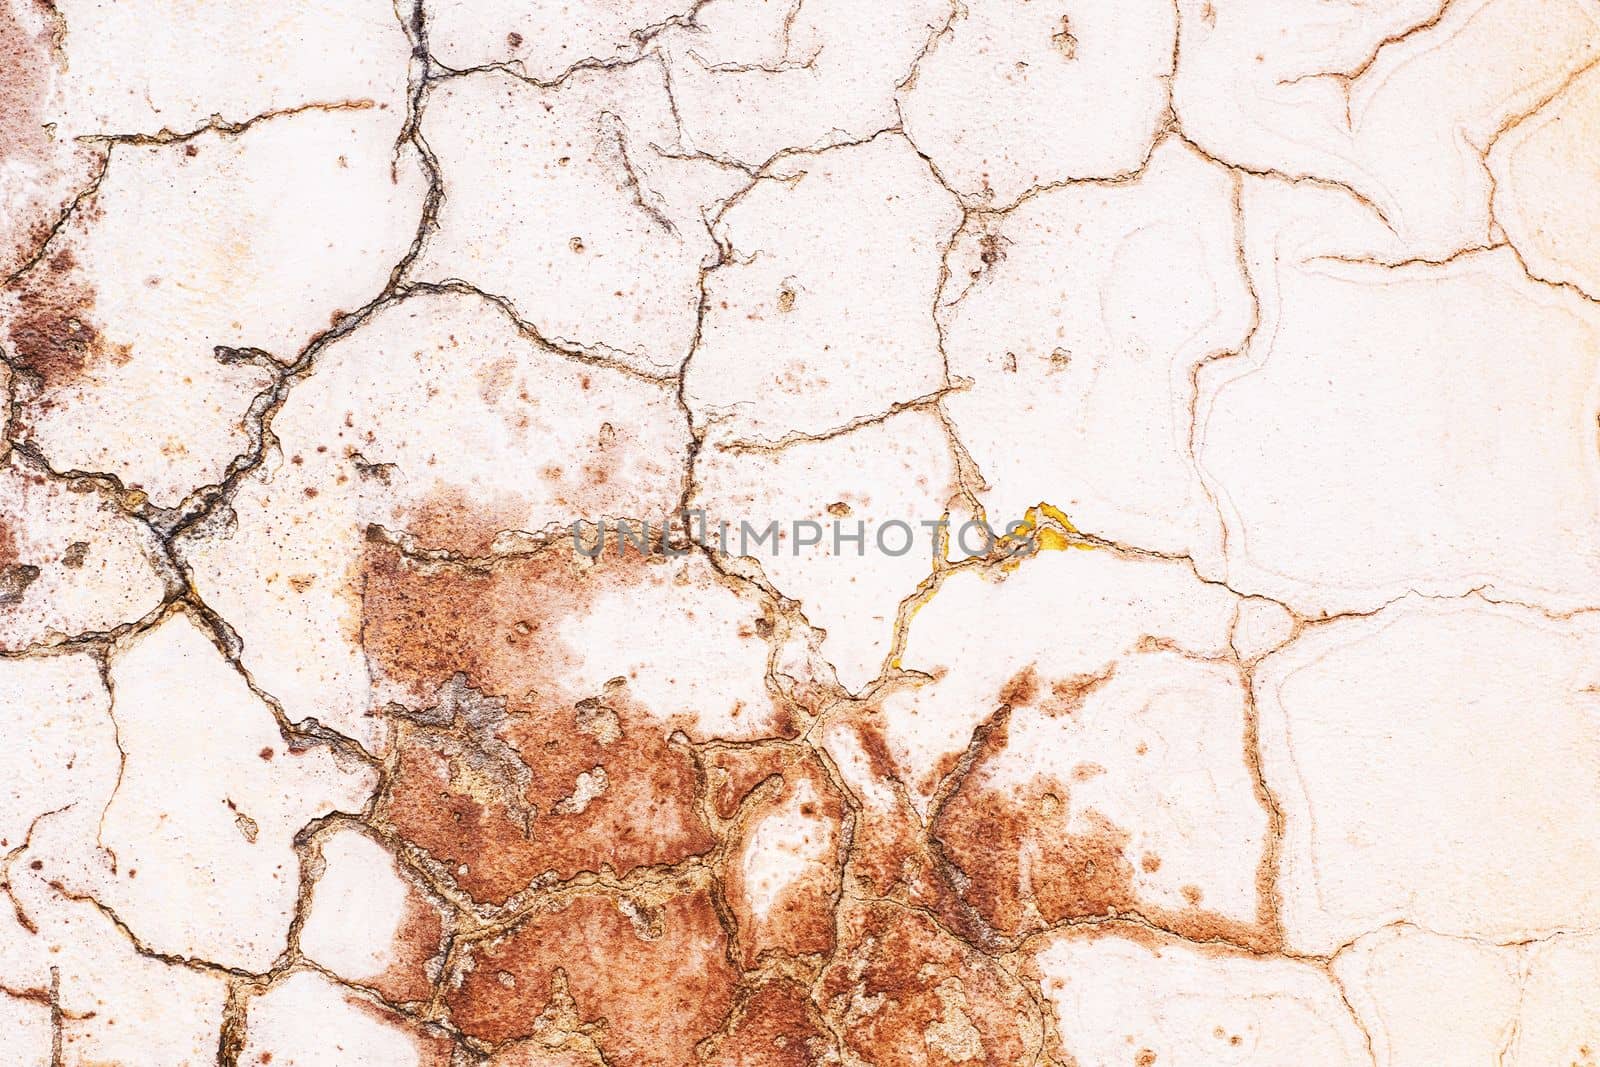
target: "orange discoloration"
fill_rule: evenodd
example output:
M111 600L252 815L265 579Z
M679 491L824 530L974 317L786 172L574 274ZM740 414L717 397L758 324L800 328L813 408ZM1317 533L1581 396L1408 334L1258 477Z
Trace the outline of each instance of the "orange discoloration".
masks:
M691 754L648 725L634 725L608 744L585 729L582 710L535 713L503 725L501 739L527 771L518 785L485 783L480 765L484 751L419 731L404 731L395 783L382 811L401 835L453 870L458 883L477 899L500 903L549 872L564 880L581 872L609 870L624 875L639 867L674 863L709 851L716 843L695 810L696 780ZM603 781L603 792L584 801Z
M360 575L364 645L383 678L401 687L416 712L397 716L397 767L380 813L404 837L451 870L458 883L478 900L501 903L545 874L564 880L584 871L625 874L641 866L667 865L709 852L716 844L698 803L700 784L692 751L674 732L693 732L694 723L641 705L622 676L589 693L575 682L581 652L563 637L563 626L591 613L597 596L629 593L657 583L702 583L709 592L713 579L686 562L608 551L591 561L562 541L541 552L480 567L416 563L385 543L369 543ZM647 626L695 626L691 617L632 620ZM467 704L445 708L447 686Z
M541 1027L541 1015L567 997L578 1020L594 1028L591 1036L610 1062L652 1067L675 1067L695 1061L694 1046L717 1031L733 1006L738 975L726 957L727 943L708 889L702 886L685 886L659 900L617 898L599 892L569 895L551 910L536 912L502 939L473 946L467 957L471 964L444 998L455 1023L469 1036L494 1043L534 1035Z
M1040 709L1052 716L1076 714L1082 707L1087 697L1111 679L1117 667L1113 664L1103 671L1092 674L1079 675L1053 681L1050 685L1050 699L1041 702Z
M969 777L933 821L932 831L952 864L966 877L962 896L994 929L1011 937L1063 919L1115 914L1132 908L1137 899L1132 886L1133 869L1126 854L1128 835L1090 810L1075 821L1090 824L1087 830L1069 831L1074 812L1059 799L1068 795L1064 783L1041 776L1022 788L990 787Z
M836 725L840 738L846 738L861 752L861 759L837 759L843 782L859 802L851 811L849 851L843 881L849 895L897 900L931 911L962 936L986 947L993 939L972 911L957 897L946 878L939 857L926 839L922 819L912 805L908 792L896 776L896 768L872 716L843 720Z
M834 908L841 888L841 840L846 806L816 755L796 746L749 799L729 840L729 860L723 879L726 898L739 928L743 963L752 967L765 952L776 951L792 956L830 952L834 945ZM802 860L792 878L777 888L752 884L745 865L763 862L762 841L769 820L779 828L776 839L767 839L766 849L781 848ZM793 840L797 833L803 834L804 842Z
M762 983L742 998L726 1031L708 1043L704 1062L710 1067L813 1067L837 1061L831 1050L831 1041L804 988L794 982L780 978Z
M421 1002L430 999L433 989L433 975L444 951L445 921L439 910L413 888L408 895L403 918L395 936L396 957L385 971L364 983L370 986L386 999L395 1003Z
M957 1063L1005 1065L1030 1062L1041 1041L1041 1021L1021 985L991 960L934 923L927 915L900 906L877 902L851 910L844 924L844 945L820 978L818 997L835 1030L859 1061L879 1067L939 1067Z
M83 277L71 252L63 249L48 257L17 283L13 293L15 306L7 327L9 342L17 364L37 376L47 391L76 382L101 361L125 363L130 357L128 346L108 344L91 318L96 296Z
M740 806L756 787L771 778L781 775L782 770L796 758L792 751L778 746L763 745L758 747L746 746L714 749L705 755L706 771L713 811L719 819L733 819Z
M1003 706L1013 707L1032 703L1039 690L1038 674L1033 666L1029 666L1016 674L1000 691L1000 701Z
M573 694L561 682L568 651L550 634L559 620L582 611L598 578L593 570L556 551L510 561L493 568L429 566L412 562L391 546L368 542L359 578L365 650L388 678L406 688L417 705L429 705L441 685L459 672L473 688L512 701L514 711L538 701L546 705L572 704L590 694ZM642 567L629 556L612 564L613 575L623 566Z
M942 855L956 871L951 888L991 931L1011 940L1064 920L1131 915L1195 941L1227 942L1254 950L1265 950L1276 943L1270 922L1243 923L1198 909L1204 892L1194 885L1180 889L1189 907L1172 909L1141 899L1135 885L1135 862L1146 875L1161 869L1161 858L1147 853L1135 857L1130 848L1131 835L1091 808L1074 810L1066 782L1041 774L1022 784L992 781L987 764L1007 743L1002 723L987 736L967 775L934 814L929 827Z
M470 493L460 487L442 484L435 487L416 503L396 506L394 524L425 548L446 550L469 555L480 555L488 552L497 535L503 531L520 529L526 518L526 508L515 495L505 494L491 503L481 489Z
M700 556L671 558L618 549L615 541L608 541L595 559L582 555L565 535L535 554L502 558L484 567L412 561L392 545L370 540L352 582L361 606L363 648L386 680L403 688L414 706L429 706L442 684L460 672L473 689L506 701L511 716L538 710L569 709L601 693L573 682L583 658L605 653L604 646L576 647L562 629L593 616L600 598L610 598L617 652L626 654L630 632L690 631L702 624L691 604L697 593L709 598L723 592L714 573ZM660 709L639 707L638 712L666 727L697 732L692 718ZM743 709L744 716L780 730L782 714L771 704ZM644 595L665 589L689 590L664 607ZM649 613L629 613L616 602L650 602ZM746 626L734 633L739 640L761 641L754 627Z

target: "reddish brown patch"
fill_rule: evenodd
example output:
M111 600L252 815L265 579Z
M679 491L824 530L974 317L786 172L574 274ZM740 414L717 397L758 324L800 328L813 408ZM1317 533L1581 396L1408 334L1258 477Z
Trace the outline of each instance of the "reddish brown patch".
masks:
M96 296L79 271L70 251L62 250L46 258L17 284L13 291L15 306L7 327L10 344L17 364L38 377L47 391L81 379L99 361L127 362L131 354L127 346L109 346L91 320Z
M877 724L858 719L855 724L856 738L869 761L872 772L884 781L894 781L898 779L898 770L896 762L888 747L887 741L881 729Z
M1070 19L1064 15L1060 21L1060 29L1051 35L1051 41L1054 48L1067 60L1072 60L1077 57L1078 39L1072 32Z
M842 737L854 737L866 758L864 766L852 759L838 761L845 785L861 803L852 811L850 848L845 869L845 883L851 895L900 900L932 912L961 936L986 947L992 938L971 909L958 899L941 872L937 856L931 852L921 831L921 820L911 805L907 792L895 777L895 768L875 724L862 718L845 718L831 725Z
M983 234L979 239L980 251L980 261L987 267L992 266L1006 257L1003 245L1003 238L998 234Z
M11 524L0 516L0 570L7 569L13 566L19 562L18 550L15 532Z
M455 1023L469 1036L493 1042L531 1036L540 1029L540 1015L570 997L570 1008L583 1023L600 1024L592 1036L609 1062L652 1067L675 1067L695 1061L695 1045L717 1031L732 1007L738 976L726 957L726 941L710 895L706 888L685 888L659 901L636 900L627 904L602 893L580 893L566 899L555 911L534 913L506 938L471 949L471 965L445 999Z
M1226 942L1256 951L1270 949L1276 942L1269 923L1242 923L1197 908L1204 894L1197 886L1181 886L1188 908L1168 908L1140 900L1134 886L1134 866L1129 851L1129 834L1091 809L1073 813L1064 784L1040 775L1022 786L992 784L980 762L933 817L931 831L947 861L959 872L959 899L998 933L1010 939L1067 919L1123 915L1138 916L1159 927L1193 940ZM1152 873L1162 867L1159 857L1144 853L1137 861L1144 872Z
M587 708L532 713L501 724L499 736L526 770L525 779L514 765L509 770L522 781L486 782L484 762L494 757L482 745L415 728L403 729L399 765L382 812L401 835L450 868L458 883L478 900L500 903L549 872L564 880L581 872L611 870L623 876L638 867L668 864L710 851L716 843L695 809L696 779L691 754L648 723L631 722L609 743L585 729ZM604 791L583 801L585 788L593 789L604 772Z
M1131 909L1137 901L1132 886L1133 871L1126 855L1128 835L1091 811L1084 816L1091 828L1081 832L1068 832L1069 809L1061 800L1066 791L1053 783L1041 782L1014 795L988 790L960 796L943 810L933 829L951 862L971 880L962 895L995 930L1014 936L1038 924L1029 917L1030 903L1045 924L1069 918L1107 915Z
M426 1001L432 996L433 983L428 970L443 955L445 929L444 918L438 909L412 886L408 893L402 921L395 934L396 958L385 971L365 982L386 999L397 1004Z
M719 819L731 819L751 792L768 779L781 775L782 770L795 759L795 754L784 747L771 745L716 748L708 751L704 757L713 810Z
M777 778L751 798L729 840L728 857L723 880L726 899L739 929L744 966L754 966L760 956L773 950L794 956L830 952L834 944L834 907L840 890L842 858L840 851L845 805L818 759L803 749L795 749L786 763L779 765ZM819 849L795 878L778 889L770 904L756 904L767 899L762 888L746 879L744 866L767 818L793 819L797 815L819 842ZM763 857L754 857L759 870Z
M700 557L671 558L619 550L613 541L594 560L574 551L569 537L560 537L545 550L479 567L415 562L391 545L369 539L352 583L360 604L362 646L387 679L406 688L417 707L431 704L441 685L460 672L474 689L506 700L509 714L556 708L570 709L599 693L577 689L571 682L581 651L561 638L563 625L592 614L598 596L612 593L624 598L650 587L686 586L709 597L721 593L714 574ZM618 642L627 642L628 627L669 631L702 625L692 608L619 619ZM779 710L770 704L746 711L776 726ZM694 723L657 715L660 724L693 734ZM740 639L759 640L753 627L739 632Z
M0 7L0 160L7 162L36 161L43 156L48 139L42 127L41 104L49 85L52 64L51 41L48 34L24 25L16 10L19 4L8 2Z
M1089 695L1107 683L1115 675L1116 665L1112 664L1102 672L1075 676L1053 681L1050 686L1050 699L1041 703L1041 709L1051 716L1072 715L1079 711Z
M1030 665L1019 672L1003 686L999 694L1001 705L1008 707L1015 707L1032 703L1039 690L1038 678L1034 667Z
M372 543L362 570L365 648L387 678L406 687L420 710L400 725L398 765L381 813L406 838L452 869L461 885L480 900L500 902L549 871L562 878L608 868L623 875L639 866L669 864L710 851L715 843L696 803L699 785L691 751L669 739L675 728L693 728L656 715L634 703L622 678L607 684L600 694L578 692L570 685L575 654L558 636L562 622L587 611L597 592L687 579L688 570L660 558L607 552L598 561L585 560L565 544L485 569L409 562L394 547ZM474 711L444 711L440 694L458 673L473 692ZM686 619L639 619L639 625L693 625Z
M418 503L396 506L394 523L417 541L422 548L447 550L468 555L482 555L488 552L496 536L503 531L520 529L526 518L526 508L515 494L501 494L497 499L487 500L484 491L476 490L470 495L461 487L445 484L434 486Z
M939 927L922 912L877 902L857 908L847 916L842 950L821 977L819 999L835 1030L860 1061L881 1067L939 1067L956 1063L1010 1065L1028 1062L1040 1045L1040 1021L1021 985L986 957Z
M4 519L0 517L0 607L14 604L22 598L28 588L40 575L40 567L21 562L15 531Z
M811 1004L806 990L794 982L779 978L763 983L743 996L726 1031L709 1043L705 1063L710 1067L816 1067L824 1063L836 1062L827 1033Z
M935 813L930 829L945 858L964 876L960 895L992 929L1011 937L1062 919L1112 914L1132 907L1136 899L1132 886L1133 869L1126 855L1127 835L1091 810L1081 814L1089 829L1069 831L1073 816L1066 784L1052 777L1037 776L1021 787L992 783L987 762L1007 746L1005 723L1002 719L983 737L971 770Z

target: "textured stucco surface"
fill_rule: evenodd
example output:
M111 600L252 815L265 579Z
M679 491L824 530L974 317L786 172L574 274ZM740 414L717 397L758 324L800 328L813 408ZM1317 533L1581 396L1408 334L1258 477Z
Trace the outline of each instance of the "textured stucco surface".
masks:
M1596 1067L1600 1059L1600 7L1592 0L399 0L0 0L0 1067Z

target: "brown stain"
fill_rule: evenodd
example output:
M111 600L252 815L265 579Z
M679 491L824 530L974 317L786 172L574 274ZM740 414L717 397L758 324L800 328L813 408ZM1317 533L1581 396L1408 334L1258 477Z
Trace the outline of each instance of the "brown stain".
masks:
M396 958L383 972L364 982L387 1000L396 1004L426 1002L433 994L433 980L429 974L444 957L446 926L444 914L413 887L409 887L402 920L394 939Z
M1039 680L1034 666L1030 665L1019 672L1002 687L999 695L1001 706L1014 707L1033 703L1039 692Z
M26 0L7 0L0 8L0 162L38 162L45 155L48 137L43 127L42 102L49 89L54 61L52 40L49 33L30 30L18 16L17 7L35 6L48 24L54 16L53 8L43 3L30 3Z
M1052 717L1071 716L1080 711L1089 696L1110 681L1115 674L1118 665L1113 663L1100 672L1077 675L1051 681L1049 688L1049 698L1040 702L1039 710Z
M1006 258L1005 245L1006 239L997 233L986 233L979 237L980 254L979 258L985 269L994 265Z
M869 761L872 772L884 781L897 781L898 771L897 764L888 746L887 740L876 719L856 719L854 726L856 738Z
M477 900L501 904L545 874L566 880L582 872L608 871L625 876L639 867L671 864L711 851L716 841L696 810L697 780L691 752L669 740L664 730L614 701L614 708L599 703L580 708L531 710L501 723L487 746L414 727L402 727L397 768L380 813L404 838L450 869L456 882ZM509 778L484 773L489 759L513 760ZM584 785L592 792L603 771L604 790L584 801Z
M433 487L416 502L397 504L394 510L395 525L413 538L422 548L446 550L469 555L487 554L498 533L518 529L527 519L527 508L515 494L501 493L492 498L482 489L467 490L459 486L441 483Z
M95 293L82 274L71 251L64 248L47 257L15 284L10 294L14 303L7 325L8 337L16 365L38 377L46 392L81 381L97 364L105 362L124 364L132 357L128 346L108 344L93 320Z
M740 932L740 949L743 965L752 968L762 956L773 951L791 957L831 952L834 946L834 909L841 887L840 850L846 806L816 755L796 746L772 773L760 780L769 787L745 795L748 801L728 836L728 852L722 879L725 897ZM801 874L779 891L769 911L758 914L752 903L752 887L747 886L742 864L764 819L795 810L798 801L800 817L809 821L826 842L825 859L807 863ZM741 776L747 780L759 771L750 769Z
M864 802L854 818L852 845L846 866L846 881L852 892L869 897L904 897L925 884L929 866L917 829L918 821L897 778L897 767L875 715L869 712L852 717L843 728L859 746L866 759L865 780L847 779L846 784L859 795L866 794L870 785L874 794L888 790L893 798L888 804Z
M1260 908L1254 922L1244 922L1201 910L1203 890L1190 884L1179 888L1188 906L1174 909L1141 900L1134 886L1135 871L1129 833L1091 808L1074 811L1069 785L1053 775L1037 774L1021 784L995 781L992 762L1007 748L1013 699L1022 704L1036 697L1040 688L1029 667L1005 684L1000 711L975 733L966 771L935 800L927 834L944 867L944 887L961 905L938 910L961 933L1012 940L1061 921L1129 914L1195 941L1223 942L1258 952L1274 950L1279 942L1272 913ZM1102 671L1050 683L1048 697L1028 713L1075 715L1090 694L1114 677L1115 662ZM1073 769L1072 779L1080 781L1106 773L1097 765L1081 764ZM1145 853L1136 860L1145 873L1160 869L1160 857Z
M951 884L941 857L927 838L921 819L897 776L898 772L881 731L876 712L869 705L841 715L833 727L856 741L865 757L865 768L849 760L838 765L844 785L858 802L852 805L843 883L849 896L899 901L929 911L962 937L988 948L995 940L976 913L957 896Z
M41 576L41 567L22 562L14 528L0 516L0 609L8 608L21 602L28 588Z
M1067 919L1109 915L1129 910L1138 902L1132 885L1133 868L1127 856L1128 835L1091 810L1079 816L1088 829L1068 830L1073 818L1066 785L1053 777L1039 776L1019 787L992 786L980 776L968 778L933 819L932 832L947 859L966 877L962 896L994 930L1013 938L1044 925Z
M774 978L744 992L725 1031L705 1044L702 1062L711 1067L819 1067L823 1064L837 1062L832 1043L810 999L808 990L796 982L785 978Z
M1063 921L1112 916L1134 916L1192 941L1225 943L1256 952L1273 951L1279 943L1269 920L1243 922L1200 909L1204 891L1190 884L1180 888L1188 907L1172 908L1141 899L1134 885L1135 859L1129 848L1130 834L1090 808L1074 814L1066 784L1042 774L1021 785L991 783L981 765L968 775L933 817L930 832L943 856L958 873L958 897L997 933L1011 940ZM1140 869L1150 874L1161 868L1161 858L1147 853L1136 858Z
M783 770L795 760L796 756L793 750L783 746L759 745L712 748L703 754L712 809L718 819L727 820L734 818L742 804L757 787L768 780L782 775Z
M1005 1065L1030 1062L1041 1041L1039 1016L1022 986L996 963L944 929L922 912L878 901L851 908L844 918L841 950L818 980L817 998L832 1027L858 1061L877 1067L939 1067L956 1063Z
M541 1015L556 1002L563 986L579 1021L593 1027L592 1038L610 1062L652 1067L675 1067L695 1061L695 1045L717 1032L733 1007L739 976L727 959L727 942L707 886L685 885L656 892L660 900L629 900L598 892L573 893L547 911L535 912L503 938L471 946L467 954L470 965L444 997L453 1021L467 1036L494 1043L535 1035L541 1028Z
M543 551L481 567L417 562L386 543L369 541L358 574L364 649L381 675L404 688L415 714L396 713L396 767L378 813L400 836L449 869L458 884L478 900L500 904L544 875L567 879L583 872L610 871L622 877L639 867L673 864L711 851L717 843L699 807L700 780L691 747L672 736L695 725L639 705L620 676L593 693L572 686L577 653L558 636L564 622L585 616L601 593L629 592L654 583L686 583L711 591L715 580L701 559L669 560L607 550L590 561L563 539ZM501 705L492 720L435 722L444 688L458 676L480 701ZM765 715L773 732L793 731L786 718L770 708L744 712ZM695 626L690 617L636 619L638 626ZM744 639L760 640L752 627Z
M619 549L613 539L592 559L574 550L570 537L561 536L540 552L499 558L487 566L416 561L380 539L369 538L351 581L351 595L360 608L362 647L383 676L406 689L415 706L429 706L444 683L460 672L472 688L505 700L512 716L538 710L570 709L601 694L577 689L569 682L582 652L559 637L563 624L593 614L598 597L613 593L625 600L651 586L688 588L710 596L718 592L719 579L700 555L673 558ZM627 618L627 627L687 630L702 624L691 609ZM784 717L775 704L745 711L778 730ZM694 723L640 708L666 727L694 732ZM736 631L741 640L761 641L753 622ZM626 642L627 629L621 629L617 640Z
M1069 61L1077 59L1078 39L1072 31L1070 17L1062 16L1060 20L1060 29L1051 35L1051 42L1056 51Z

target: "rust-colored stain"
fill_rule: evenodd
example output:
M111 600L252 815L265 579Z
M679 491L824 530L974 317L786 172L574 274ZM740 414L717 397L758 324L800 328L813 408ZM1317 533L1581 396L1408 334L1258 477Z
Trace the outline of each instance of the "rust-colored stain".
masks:
M64 249L51 253L15 284L12 294L16 306L8 321L8 338L17 366L38 376L46 392L68 385L90 372L95 364L105 360L124 363L131 357L127 346L109 344L94 321L95 294L84 278L71 251Z
M816 755L801 749L786 749L789 759L778 763L773 774L745 796L739 816L725 832L730 845L730 861L723 876L724 893L739 928L743 963L753 967L763 954L775 951L790 957L830 952L834 946L835 905L841 888L840 862L845 804ZM765 819L795 817L815 834L821 846L817 855L807 855L802 872L780 890L770 907L758 909L751 905L755 891L742 868L746 855L762 846L758 834ZM749 781L757 772L743 769L742 780ZM732 761L727 753L721 753L721 767ZM758 753L755 762L758 766L770 760Z
M9 568L19 562L16 533L12 522L0 516L0 569Z
M1599 491L1583 463L1511 470L1518 456L1593 457L1593 158L1600 61L1584 4L1449 5L1406 28L1386 16L1139 2L1072 11L1046 4L573 4L181 5L0 0L0 334L8 474L0 515L0 1015L19 1062L416 1063L426 1067L1150 1067L1207 1054L1349 1066L1432 1036L1394 981L1455 971L1499 1015L1479 1060L1594 1062L1593 1035L1552 1027L1599 952L1573 933L1594 926L1593 774L1545 774L1550 754L1583 757L1594 677L1543 679L1555 659L1589 670ZM1487 746L1507 699L1539 708L1538 745ZM1539 878L1522 856L1572 856L1570 878ZM1506 345L1531 338L1541 359L1505 361Z
M1041 1036L1039 1018L1024 988L997 963L947 931L922 912L896 904L878 903L853 907L842 919L844 944L819 981L818 999L847 1048L864 1063L883 1067L933 1067L961 1063L1010 1064L1026 1062L1038 1051Z
M0 5L0 161L12 163L36 162L42 157L47 135L41 126L40 106L49 82L53 61L51 38L48 33L32 32L25 26L11 3ZM40 3L41 12L50 10Z
M722 1067L816 1067L830 1061L831 1043L824 1024L811 1000L808 989L794 980L780 977L762 981L742 994L723 1031L702 1045L704 1062Z
M637 867L671 864L708 852L715 843L698 807L699 782L691 749L673 738L674 728L635 704L622 678L592 694L574 691L567 684L573 650L562 645L560 622L583 612L598 591L637 582L674 580L665 564L633 553L588 561L566 545L484 570L411 561L392 546L369 541L362 579L366 649L377 667L412 690L422 714L396 715L398 763L380 813L406 839L455 872L456 880L478 899L500 903L544 874L564 880L584 871L608 871L624 876ZM457 678L457 699L434 703Z
M468 947L461 961L466 973L445 997L452 1017L464 1033L493 1043L537 1034L542 1015L567 1012L586 1027L593 1025L592 1039L613 1062L666 1066L694 1062L694 1046L717 1030L734 1003L739 974L727 959L727 939L708 886L690 883L653 887L644 895L580 891L528 916L506 935Z

